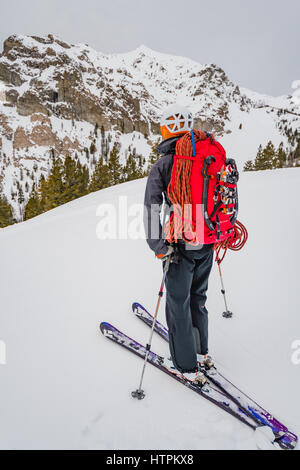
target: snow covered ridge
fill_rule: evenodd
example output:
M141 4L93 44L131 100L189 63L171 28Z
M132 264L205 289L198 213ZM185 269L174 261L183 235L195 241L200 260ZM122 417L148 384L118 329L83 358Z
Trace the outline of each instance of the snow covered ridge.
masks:
M126 159L129 147L147 160L151 146L158 138L160 112L166 105L176 102L189 106L196 116L195 127L214 132L229 153L242 164L246 161L255 157L258 146L272 140L276 148L282 140L286 146L296 144L292 140L300 126L300 106L289 96L275 98L261 95L239 87L230 80L221 68L213 64L200 64L189 59L160 53L143 46L131 52L120 54L102 54L83 44L73 45L51 35L43 37L14 35L6 39L0 59L0 181L5 194L14 207L18 206L18 187L22 187L26 200L33 184L42 173L48 173L51 148L60 156L75 155L93 171L92 161L97 161L102 153L100 129L110 138L110 150L116 140L120 142L122 159ZM87 157L93 143L93 154Z

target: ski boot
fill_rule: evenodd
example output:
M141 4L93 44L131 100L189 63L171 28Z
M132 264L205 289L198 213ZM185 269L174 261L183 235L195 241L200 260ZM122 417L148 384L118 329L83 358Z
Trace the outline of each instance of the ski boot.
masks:
M163 366L170 372L178 377L186 379L191 382L191 383L200 385L202 387L207 381L207 379L203 373L199 370L198 370L194 372L187 372L183 373L176 369L171 359L169 358L164 358Z
M204 369L208 370L214 367L214 363L211 357L212 356L206 355L197 354L197 358L200 369Z

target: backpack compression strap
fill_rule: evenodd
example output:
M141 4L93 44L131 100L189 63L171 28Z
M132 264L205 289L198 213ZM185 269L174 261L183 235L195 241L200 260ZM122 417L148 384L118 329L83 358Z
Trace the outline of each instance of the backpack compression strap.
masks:
M206 223L208 227L213 232L217 226L217 239L219 239L221 234L220 227L220 223L217 217L217 223L215 224L212 222L208 214L207 207L208 192L209 180L209 176L207 172L209 166L212 161L216 161L215 157L212 155L205 159L204 164L202 169L203 183L203 193L202 197L203 211L203 216ZM193 151L193 156L196 157L195 139L193 130L190 131L191 135ZM206 136L211 139L210 140L212 144L214 141L212 135L206 132Z
M202 167L203 185L203 194L202 198L203 210L203 216L206 223L208 227L211 231L215 231L215 225L211 220L208 215L207 206L208 191L209 181L209 176L207 173L208 168L212 161L216 161L215 156L211 155L204 160L203 169Z

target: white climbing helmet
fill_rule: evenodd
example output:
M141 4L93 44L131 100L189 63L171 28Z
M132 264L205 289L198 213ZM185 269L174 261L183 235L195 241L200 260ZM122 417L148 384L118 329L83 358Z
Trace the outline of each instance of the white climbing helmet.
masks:
M180 133L192 130L193 126L193 117L191 113L188 108L182 106L176 105L169 106L163 113L160 124L162 134L164 138L168 138Z

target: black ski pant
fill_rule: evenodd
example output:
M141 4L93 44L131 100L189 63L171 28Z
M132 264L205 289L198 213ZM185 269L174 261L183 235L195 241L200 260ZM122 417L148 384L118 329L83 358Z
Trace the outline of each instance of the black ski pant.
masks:
M213 260L213 245L204 245L200 250L186 249L184 244L178 244L180 257L178 264L171 263L166 278L166 318L169 331L169 343L172 360L176 368L182 372L187 372L194 371L197 367L197 353L202 354L207 354L208 350L208 312L205 306L208 283L208 279L211 271Z

